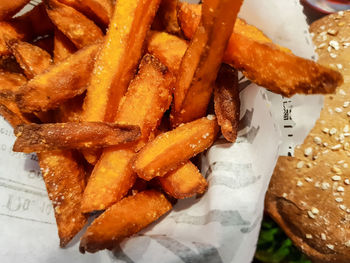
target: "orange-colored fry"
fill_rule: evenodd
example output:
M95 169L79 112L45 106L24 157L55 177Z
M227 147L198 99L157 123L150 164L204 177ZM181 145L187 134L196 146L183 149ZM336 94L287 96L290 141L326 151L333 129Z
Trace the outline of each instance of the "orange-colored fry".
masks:
M342 83L342 79L341 74L318 64L312 61L293 55L289 49L276 45L258 29L242 20L237 19L235 26L224 55L223 62L231 65L235 68L242 71L244 75L256 83L274 92L288 97L298 93L308 94L317 93L329 93L334 92L335 88ZM182 2L179 14L179 19L182 30L187 37L191 38L200 20L201 12L201 5L190 5Z
M9 91L14 93L18 92L19 88L27 82L26 78L21 74L9 72L2 70L0 70L0 84L1 82L0 89L0 94L4 94L2 93L5 92Z
M191 121L206 114L208 104L212 95L213 85L229 39L232 33L234 24L239 10L243 0L229 1L231 0L209 0L204 2L202 12L201 21L181 62L177 80L175 87L174 100L174 106L172 109L172 122L174 126Z
M169 33L163 32L151 31L147 39L147 52L153 55L159 59L164 65L168 67L170 71L176 74L180 66L181 60L186 51L188 47L188 43L184 40L176 36L168 34Z
M67 100L81 94L85 91L95 61L95 57L100 47L100 44L94 44L80 50L60 63L51 66L43 73L35 77L22 87L18 94L16 99L21 110L25 112L44 111L55 108Z
M21 16L16 17L5 22L5 21L0 22L0 55L7 55L10 53L8 49L6 44L6 40L11 39L18 39L23 40L30 41L39 36L50 34L53 30L53 26L50 20L47 15L45 8L43 4L40 4Z
M17 1L11 0L1 0L0 5L0 21L9 19L24 7L30 0L15 0Z
M8 47L15 58L23 70L28 79L32 79L35 76L41 73L45 70L52 64L52 60L50 55L44 50L34 45L15 39L7 41Z
M76 159L71 151L56 151L52 152L44 152L38 154L39 162L49 197L53 204L61 247L66 246L71 239L81 230L87 221L87 217L81 213L80 207L81 203L81 200L85 185L85 173L83 168L77 163Z
M133 164L133 168L142 179L149 180L157 176L163 176L167 173L177 168L199 153L208 148L214 141L219 129L216 118L214 116L210 115L180 126L173 130L159 135L152 141L145 146L137 155Z
M159 60L148 54L142 59L138 73L131 83L126 94L123 98L120 105L115 121L122 124L136 125L140 127L141 131L141 137L137 144L132 148L120 148L105 149L100 159L94 169L84 193L83 206L83 212L90 212L96 210L104 209L115 203L125 196L135 181L136 175L130 167L130 161L134 154L134 150L143 146L149 139L150 134L154 131L159 124L164 112L169 108L171 101L171 85L173 80L172 76L164 65L159 62Z
M14 102L8 101L4 103L2 99L0 99L0 115L14 128L18 125L26 123L30 123L31 121L24 116L23 115L19 110L17 106Z
M89 180L83 196L82 207L82 211L85 213L97 210L103 210L122 199L133 185L137 177L131 167L130 161L135 154L133 150L113 148L105 149L99 160L95 166Z
M156 30L164 30L172 34L179 34L181 33L181 29L178 23L177 13L177 9L179 1L177 0L162 0L157 13L156 16L155 21L158 21L157 22ZM152 24L152 28L154 28L153 26Z
M62 32L57 29L55 29L54 36L54 49L53 53L54 57L54 62L56 63L61 61L65 59L76 51L76 49L74 45Z
M101 30L95 23L73 8L63 4L56 0L48 0L44 3L46 3L47 12L49 16L52 21L60 31L70 39L78 49L94 43L103 39L103 34Z
M205 192L208 186L207 182L201 174L198 169L194 164L189 161L174 171L169 173L162 177L159 177L159 181L164 191L171 196L177 199L181 199L188 198L196 194L201 194Z
M82 253L86 252L95 252L104 249L112 249L120 243L125 238L137 233L151 223L170 210L173 207L163 194L154 190L147 190L124 199L114 205L107 210L92 223L83 236L80 243L80 250Z
M13 147L13 151L26 153L47 151L52 150L77 149L86 148L96 148L114 146L135 141L140 137L140 127L133 125L118 124L97 122L81 122L77 123L55 123L19 125L14 131L17 138Z
M235 142L237 137L240 114L240 100L239 95L238 76L238 72L226 64L222 64L222 65L219 71L214 90L214 105L215 113L217 117L219 126L221 127L221 131L223 135L227 140L231 142Z
M133 1L125 0L118 0L115 9L113 17L107 34L105 43L97 59L84 104L84 119L90 121L113 121L115 117L120 101L133 77L142 53L142 47L148 30L157 10L160 0L137 0Z
M58 0L61 2L67 5L72 7L82 13L89 18L99 25L103 26L104 27L108 27L110 19L111 19L113 13L114 5L112 0Z

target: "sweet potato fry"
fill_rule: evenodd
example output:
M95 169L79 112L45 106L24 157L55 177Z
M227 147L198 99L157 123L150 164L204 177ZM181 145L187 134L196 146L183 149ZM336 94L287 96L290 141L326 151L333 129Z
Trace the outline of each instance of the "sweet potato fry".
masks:
M96 148L112 146L123 144L137 140L140 136L140 130L138 126L130 125L106 123L92 122L82 122L80 123L63 123L41 124L30 124L17 126L14 132L17 138L13 147L13 151L29 153L34 152L39 152L51 150L78 149L83 148Z
M101 30L95 23L73 8L63 4L56 0L45 0L48 15L57 28L73 42L75 46L79 49L92 44L98 41L103 41L103 34Z
M23 70L28 79L31 79L35 76L41 73L45 70L52 64L52 60L50 55L44 50L34 45L15 39L7 41L8 47L15 58Z
M178 23L177 12L177 8L179 1L177 0L162 0L159 7L158 11L156 15L155 21L157 21L158 26L157 24L156 30L164 30L172 34L179 34L181 33L181 29ZM152 28L154 28L153 26L152 24Z
M0 22L0 55L7 55L10 53L8 49L6 44L6 40L11 39L18 39L23 40L30 41L39 36L47 35L53 31L53 25L47 15L45 8L43 4L39 4L30 11L26 13L21 16L16 17L6 22Z
M80 50L60 63L51 66L42 74L36 76L21 88L16 98L18 104L21 110L25 112L44 111L58 107L63 102L84 92L89 81L90 75L95 61L95 57L100 47L100 44L94 44Z
M90 177L86 188L84 192L82 203L82 211L85 213L92 212L96 210L103 210L107 208L123 198L128 192L133 185L137 177L136 173L132 170L130 161L135 154L133 150L116 148L112 147L104 150L99 160L95 166Z
M189 46L181 62L177 80L175 87L174 100L174 106L172 109L172 124L176 126L182 123L188 122L203 116L206 114L208 104L212 94L213 85L222 60L227 43L232 33L234 24L239 10L243 0L232 1L228 0L211 0L204 2L202 12L201 21Z
M105 43L97 59L91 80L84 103L84 119L88 121L113 121L115 117L119 104L120 100L125 93L129 84L133 77L142 53L142 47L148 30L157 10L160 0L137 0L133 1L125 0L118 0L115 9L113 17L107 34Z
M51 152L38 153L39 162L49 197L53 204L60 241L60 246L63 247L81 230L87 221L87 217L81 213L80 207L81 203L81 200L85 185L85 173L83 168L77 162L73 152L69 151L55 151Z
M312 61L291 54L289 50L283 47L274 44L259 30L241 20L237 19L234 29L234 33L231 36L226 50L224 55L223 62L231 65L238 70L241 70L245 76L254 82L276 93L289 97L297 93L309 94L320 93L330 93L334 92L335 88L343 82L342 77L340 73L320 65ZM190 5L182 2L179 14L179 19L181 27L187 37L191 38L199 22L200 18L201 6L197 5Z
M53 55L54 53L54 59L55 63L59 62L65 59L76 51L76 49L74 45L62 32L57 29L55 29L54 36L54 50Z
M83 236L80 243L80 250L83 254L86 251L93 252L104 249L112 249L117 245L125 238L130 236L138 232L167 212L173 207L168 200L161 193L154 190L147 190L126 198L117 203L104 212L101 216L94 220Z
M25 117L22 114L19 110L15 103L11 102L8 102L6 103L7 105L2 104L2 101L0 101L0 114L13 128L17 126L18 125L25 123L30 123L30 121Z
M61 2L67 5L72 7L82 13L97 24L103 26L104 28L108 27L110 19L111 19L113 12L114 7L113 2L112 0L58 0Z
M181 60L187 49L188 45L186 41L176 36L163 32L151 31L147 39L147 52L153 55L159 59L164 65L168 67L170 71L176 74L180 66Z
M0 89L0 94L1 94L5 91L17 92L19 90L20 86L24 85L26 82L27 81L25 77L21 74L9 72L2 70L0 70L0 84L1 82Z
M215 113L217 117L219 126L221 127L221 131L223 135L227 140L231 142L235 142L237 137L239 120L240 116L240 103L238 81L238 73L228 65L222 64L217 78L216 83L214 90L214 103Z
M208 117L204 117L189 123L182 125L175 129L157 136L154 140L147 144L136 156L133 166L133 168L141 178L148 181L157 176L163 176L167 173L181 166L191 158L208 148L213 143L219 129L216 118L210 114Z
M127 148L123 148L105 149L101 157L93 171L85 191L82 206L84 212L90 212L96 210L104 209L115 203L125 196L135 181L136 177L135 172L131 169L130 160L135 155L134 151L144 145L149 139L150 134L156 129L165 111L169 108L171 101L171 84L173 80L172 76L164 65L159 62L159 60L148 54L142 59L138 73L131 83L126 94L122 100L116 118L117 123L133 125L138 125L141 129L141 137L135 146Z
M9 0L1 0L0 5L0 21L9 19L24 7L30 0L15 0L17 1Z
M205 192L208 186L208 185L205 179L201 174L198 169L194 164L189 161L174 171L169 173L162 177L159 177L159 181L164 191L171 196L177 199L181 199L188 198L196 194L201 194Z

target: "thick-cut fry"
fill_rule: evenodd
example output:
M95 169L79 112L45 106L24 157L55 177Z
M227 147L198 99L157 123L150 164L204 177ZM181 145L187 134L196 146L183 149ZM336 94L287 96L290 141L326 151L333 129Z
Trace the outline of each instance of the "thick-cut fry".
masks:
M114 7L113 2L112 0L58 0L61 2L67 5L72 7L82 13L89 18L99 25L101 25L106 28L109 24L109 22L112 16Z
M96 148L114 146L134 141L140 137L140 130L138 126L121 124L104 123L94 122L81 122L79 123L64 123L42 124L30 124L17 126L14 132L17 138L13 147L13 151L26 153L47 151L50 150L75 149L86 148Z
M10 53L8 49L6 44L6 40L11 39L17 39L29 41L32 40L38 36L41 36L49 34L53 31L53 25L47 15L45 8L43 4L39 4L30 11L21 16L12 19L6 22L0 22L0 55L7 55Z
M208 186L208 185L205 179L201 174L198 169L194 164L189 161L185 164L179 168L174 171L169 173L162 177L159 177L159 181L164 191L171 196L177 199L181 199L188 198L196 194L201 194L205 192Z
M187 49L188 45L186 41L176 36L163 32L151 31L147 39L147 52L153 55L159 59L164 65L168 67L170 71L176 74L180 66L181 60Z
M34 45L16 39L12 39L7 42L9 48L12 53L23 70L28 79L30 79L46 70L52 63L51 55L44 50Z
M182 125L175 129L157 136L154 140L147 144L137 155L133 165L133 168L142 179L149 180L157 176L163 176L167 173L181 166L191 158L208 148L213 143L219 128L215 116L209 115L208 117L204 117L189 123Z
M84 192L82 204L82 211L85 213L92 212L96 210L103 210L107 208L123 198L128 192L135 182L137 176L131 167L131 161L135 154L133 150L120 148L116 148L112 147L112 148L105 149L99 160L95 166L90 177L86 188Z
M54 53L53 51L54 57L54 62L56 63L61 61L65 59L76 51L76 49L74 45L62 32L57 29L55 29L54 38Z
M17 126L18 125L25 123L30 123L30 119L29 121L26 117L25 118L19 110L17 106L14 102L6 102L6 107L3 103L2 99L1 98L0 105L0 114L13 128Z
M321 93L332 93L343 81L340 73L320 65L312 61L291 54L289 50L274 44L259 30L241 20L237 20L235 25L234 32L231 36L226 50L224 55L223 62L231 65L238 70L242 71L246 77L250 79L254 82L274 92L288 97L298 93L308 94ZM196 5L189 5L182 2L182 10L179 14L180 25L187 37L192 38L195 27L199 24L201 7Z
M48 0L44 3L46 3L47 12L49 16L52 21L60 31L70 39L78 49L94 43L97 41L103 40L103 34L100 28L92 21L87 18L82 14L74 9L55 0Z
M81 203L81 200L85 185L85 173L83 168L77 163L76 159L71 151L56 151L52 152L44 152L38 154L39 162L49 197L53 204L60 241L60 246L63 247L81 230L87 221L87 217L81 213L80 207Z
M154 190L147 190L126 198L111 207L96 219L92 223L83 236L80 243L80 250L82 253L86 252L95 252L104 249L112 249L120 243L123 239L132 235L138 232L167 212L173 207L163 194Z
M223 135L227 140L234 143L237 137L239 120L240 116L240 103L238 81L238 73L228 65L222 64L220 71L219 71L214 90L214 103L215 113L217 117L219 126L221 127L221 131Z
M95 57L100 47L100 44L94 44L92 45L80 50L60 63L51 66L42 74L36 76L25 85L21 89L16 99L21 110L25 112L44 111L58 107L63 102L84 92L89 81L90 75L95 61Z
M84 119L88 121L113 121L115 117L119 104L120 100L126 91L136 69L141 56L142 47L148 30L157 10L160 0L137 0L133 1L127 0L118 0L115 9L113 17L107 34L105 43L96 62L84 104Z
M155 30L164 30L172 34L179 34L181 33L181 29L178 23L177 13L177 9L179 1L177 0L162 0L155 18L156 26ZM153 26L152 24L152 28L154 28Z
M172 76L164 65L159 62L159 60L152 56L147 54L141 61L140 68L138 73L131 83L126 94L122 100L116 118L117 123L134 125L138 125L141 129L141 137L137 144L132 148L105 149L101 157L93 171L85 191L82 206L84 212L90 212L96 210L105 209L125 196L135 181L136 175L130 166L130 161L134 154L134 150L143 146L149 139L150 134L156 129L165 111L169 108L171 101Z
M0 94L1 94L5 91L17 92L18 91L20 86L24 85L26 82L26 78L21 74L9 72L1 70L0 71L0 84L1 82L0 89Z
M239 10L243 0L230 1L230 0L209 0L204 2L202 12L201 21L189 46L181 62L177 80L175 87L174 100L174 106L172 109L172 122L174 126L191 121L206 114L208 104L212 94L213 86L229 38L232 33L234 24Z
M0 5L0 21L9 19L25 6L30 0L1 0Z

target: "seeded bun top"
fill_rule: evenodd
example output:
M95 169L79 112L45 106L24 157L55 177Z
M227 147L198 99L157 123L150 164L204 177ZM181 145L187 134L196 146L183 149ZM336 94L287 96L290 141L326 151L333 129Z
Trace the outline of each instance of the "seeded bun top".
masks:
M319 20L312 24L310 28L319 58L320 63L340 71L344 77L344 84L338 88L336 94L325 96L325 104L318 121L301 146L296 149L294 157L280 157L274 171L266 198L266 210L275 221L279 224L298 247L313 260L317 262L350 262L350 10L330 15Z

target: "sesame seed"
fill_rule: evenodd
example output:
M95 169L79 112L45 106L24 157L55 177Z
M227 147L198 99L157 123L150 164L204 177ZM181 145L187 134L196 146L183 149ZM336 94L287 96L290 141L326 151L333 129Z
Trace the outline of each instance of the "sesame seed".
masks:
M322 131L323 132L327 134L328 132L329 134L329 129L327 128L323 128ZM350 117L350 112L348 112L348 113Z
M330 135L333 135L337 133L337 129L335 128L331 128L329 132Z
M287 193L283 193L282 196L285 198L288 196Z
M340 71L343 67L343 65L341 64L336 64L337 67Z
M344 192L344 187L340 186L337 188L338 193L339 192Z
M350 129L349 125L345 125L343 129L343 133L344 132L346 133L350 131Z
M312 168L312 163L307 163L306 166L308 168ZM317 156L312 157L315 158Z
M334 29L330 29L326 32L330 35L335 36L338 32L338 31Z
M343 198L338 197L334 200L339 203L343 202Z
M330 46L336 50L339 50L339 44L336 40L332 40L329 42L329 46Z
M332 58L336 58L338 56L336 54L332 53L330 53L330 57Z
M344 168L348 168L348 164L346 163L344 163L343 166Z
M299 161L296 166L299 170L300 169L303 168L304 164L304 162L303 161Z
M339 150L341 148L341 144L338 144L333 146L332 145L331 150Z
M319 210L317 208L313 207L312 206L311 212L314 214L318 214L319 212Z
M320 183L321 182L317 181L314 186L317 188L320 188Z
M345 179L344 182L346 185L350 185L350 180L349 179Z
M350 247L350 240L346 241L348 242L344 242L346 243L344 244L346 247Z
M334 249L334 245L330 244L326 244L327 247L332 250Z
M339 89L339 94L342 95L346 95L346 93L343 89Z
M304 184L299 180L297 182L297 186L300 187Z
M313 180L312 178L308 177L307 178L306 176L305 181L310 182L314 181Z
M331 171L337 174L342 174L342 173L341 169L334 165L331 169Z
M341 177L337 175L333 176L330 178L334 181L340 181L341 179Z
M342 204L338 206L340 207L339 208L344 211L346 211L346 206Z
M343 111L340 107L336 107L335 110L337 113L341 113Z
M320 145L322 142L321 138L316 136L317 137L314 137L313 141L318 145Z
M326 235L323 233L321 233L321 238L322 240L326 240Z
M313 151L314 150L310 147L306 148L304 151L304 155L307 156L311 155Z
M336 163L341 164L342 164L346 161L343 160L341 160Z
M307 211L308 216L312 219L316 218L315 217L315 216L311 211Z
M328 145L327 141L326 143L325 141L323 144L324 147L327 147ZM328 153L328 150L327 151Z
M344 133L344 135L343 133L344 137L349 137L350 135L350 133Z
M330 185L329 183L325 182L324 181L321 185L321 187L324 191L325 190L329 189Z
M339 11L338 14L339 16L343 16L344 15L344 11Z
M343 107L346 108L350 105L350 102L349 101L345 101L343 104Z
M312 239L312 235L311 234L307 234L304 236L308 239Z

